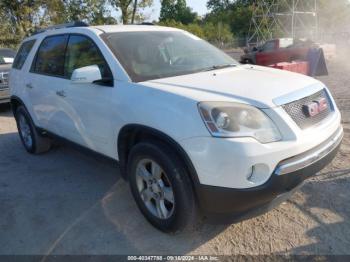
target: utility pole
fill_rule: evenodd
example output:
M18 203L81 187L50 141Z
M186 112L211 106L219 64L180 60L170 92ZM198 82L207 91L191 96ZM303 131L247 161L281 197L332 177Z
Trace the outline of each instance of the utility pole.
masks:
M138 0L134 0L133 12L132 15L131 24L134 24L135 16L137 8Z

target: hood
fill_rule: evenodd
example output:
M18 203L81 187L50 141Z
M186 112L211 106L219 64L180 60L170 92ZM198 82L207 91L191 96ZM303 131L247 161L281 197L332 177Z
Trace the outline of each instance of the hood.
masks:
M0 64L0 73L3 72L9 72L12 66L12 64Z
M244 65L218 70L154 80L143 82L144 85L185 96L197 101L225 101L240 102L250 104L260 108L269 108L278 106L282 103L289 102L288 97L293 98L293 101L312 94L325 87L320 82L315 79L299 74L272 68L248 65Z

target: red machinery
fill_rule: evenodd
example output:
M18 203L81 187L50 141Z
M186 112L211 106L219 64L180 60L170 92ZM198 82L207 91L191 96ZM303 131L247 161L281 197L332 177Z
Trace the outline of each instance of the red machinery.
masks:
M294 40L290 38L281 38L267 41L262 46L254 47L251 50L245 49L245 54L241 56L241 63L249 63L281 69L313 76L316 75L323 75L328 74L325 61L322 50L316 46L313 42L307 41Z

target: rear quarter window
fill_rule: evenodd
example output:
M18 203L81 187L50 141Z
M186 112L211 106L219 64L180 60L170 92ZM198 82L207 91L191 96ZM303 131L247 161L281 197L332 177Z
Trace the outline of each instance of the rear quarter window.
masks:
M34 44L36 40L30 40L25 42L24 42L21 46L16 56L15 57L12 67L16 69L21 69L23 66Z

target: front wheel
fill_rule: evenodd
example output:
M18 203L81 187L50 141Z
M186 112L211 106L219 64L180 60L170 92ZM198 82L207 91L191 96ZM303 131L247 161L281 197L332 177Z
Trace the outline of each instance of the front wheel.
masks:
M186 228L192 228L197 217L197 209L190 179L182 162L167 146L156 142L143 142L133 147L129 157L128 166L128 171L130 186L135 200L141 211L150 223L159 229L165 232L173 232L180 231Z

